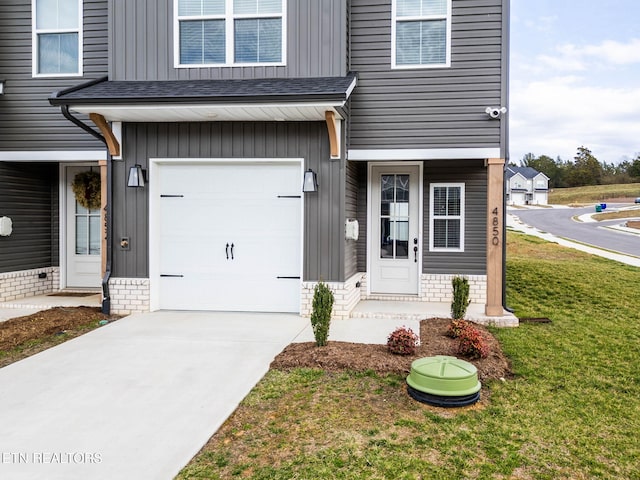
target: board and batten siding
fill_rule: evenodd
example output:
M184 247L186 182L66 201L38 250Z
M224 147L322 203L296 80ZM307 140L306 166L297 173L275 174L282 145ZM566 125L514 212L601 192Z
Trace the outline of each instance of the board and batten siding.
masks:
M486 220L487 200L486 196L487 180L487 171L482 161L449 161L445 162L425 162L423 179L424 187L424 218L423 255L423 274L443 274L484 275L486 271ZM465 183L465 222L464 231L465 237L464 252L429 252L430 224L429 220L430 204L430 189L432 183Z
M214 67L174 68L174 61L174 8L174 0L114 0L109 3L112 34L111 43L110 80L173 80L228 79L344 76L347 72L347 37L346 26L347 8L345 0L287 0L287 33L285 66L227 67Z
M129 168L137 163L148 169L149 158L275 158L304 158L304 169L311 168L318 173L319 192L304 194L304 247L303 274L304 280L344 281L344 208L343 165L341 160L330 161L329 143L325 122L282 122L274 123L252 122L215 122L211 123L182 123L124 124L123 129L124 161L113 161L113 253L112 276L117 277L149 277L148 252L148 188L127 188L126 184ZM118 244L121 237L130 237L130 250L122 250ZM278 212L272 212L276 220Z
M107 0L84 0L83 45L83 76L32 78L32 0L1 0L0 5L0 77L5 80L5 93L0 98L0 151L85 150L105 150L103 144L64 118L59 109L50 105L48 99L52 93L107 74L108 59Z
M0 162L0 217L6 216L12 219L13 227L12 235L0 237L0 273L47 267L58 265L58 206L59 202L58 169L56 164Z
M358 73L358 86L352 98L351 149L448 148L500 148L506 153L506 122L491 120L485 112L485 107L506 105L507 67L507 29L503 23L508 21L508 0L452 0L451 67L444 68L391 69L391 44L392 0L351 0L350 69Z

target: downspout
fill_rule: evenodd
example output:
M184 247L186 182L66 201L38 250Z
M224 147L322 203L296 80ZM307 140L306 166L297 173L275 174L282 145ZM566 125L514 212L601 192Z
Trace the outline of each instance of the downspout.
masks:
M61 108L62 115L74 124L104 143L107 148L107 197L105 217L106 227L106 263L105 274L102 280L102 314L110 315L110 303L109 280L111 275L112 251L111 245L112 229L112 208L111 204L112 192L112 157L109 151L107 142L105 137L72 115L71 114L67 105L62 105Z
M501 127L503 128L501 134L504 141L504 155L505 161L504 165L503 178L503 237L502 286L502 304L504 309L513 314L513 309L508 307L507 302L507 246L506 242L507 238L507 220L506 189L506 169L509 163L510 159L509 128L509 118L507 117L505 122ZM503 47L501 55L502 74L501 97L501 104L510 109L509 100L509 86L510 80L509 76L510 44L510 29L511 9L510 0L503 0L502 5L502 25Z
M79 127L99 140L107 146L106 139L101 134L97 132L92 128L74 116L70 113L68 105L61 105L61 111L64 117Z
M102 313L106 315L110 315L110 301L109 282L111 274L112 258L112 201L113 182L112 178L113 164L111 155L107 150L107 198L105 215L106 231L106 263L105 274L102 280Z

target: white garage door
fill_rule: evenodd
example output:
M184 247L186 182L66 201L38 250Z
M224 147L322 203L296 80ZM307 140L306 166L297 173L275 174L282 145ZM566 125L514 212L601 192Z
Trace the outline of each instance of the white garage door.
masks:
M160 309L281 312L298 312L300 303L301 244L301 172L299 163L250 163L237 162L208 164L161 164L157 172L159 184L158 214L159 248L158 278L153 282L159 287L158 300Z
M524 205L525 203L525 194L523 193L516 193L512 192L511 195L511 203L514 205Z

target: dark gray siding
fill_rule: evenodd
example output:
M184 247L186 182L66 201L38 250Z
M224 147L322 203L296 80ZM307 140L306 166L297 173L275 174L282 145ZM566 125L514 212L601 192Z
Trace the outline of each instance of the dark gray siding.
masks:
M84 44L83 77L51 78L32 78L32 23L31 0L1 0L0 8L0 77L6 80L5 95L0 96L0 150L6 151L29 150L103 150L104 145L72 124L61 115L59 108L53 107L47 101L52 92L78 84L88 79L98 78L107 74L107 0L84 0Z
M348 162L346 166L345 204L345 214L347 219L358 219L358 195L359 171L358 164L354 162ZM345 239L345 278L348 278L358 272L358 242ZM360 227L359 236L362 235L361 225Z
M125 124L123 134L124 162L113 162L113 240L113 277L148 277L148 189L126 188L126 177L129 167L137 163L147 167L149 158L304 158L304 166L317 172L320 186L318 192L305 194L304 252L304 280L342 281L344 277L344 185L342 161L329 161L329 145L325 122L296 123L262 123L236 122L228 123ZM120 237L131 237L131 251L120 251L118 244Z
M287 43L286 66L268 67L174 68L173 0L112 0L110 4L110 20L112 29L111 44L110 79L115 80L147 80L293 77L328 76L342 76L346 74L347 43L346 26L346 0L287 0Z
M357 218L359 225L359 239L355 242L351 241L347 241L347 248L345 254L346 278L358 272L366 272L367 230L367 164L364 162L347 162L346 195L345 201L347 218Z
M56 225L58 216L58 166L53 164L17 163L0 162L0 216L7 216L13 220L13 233L9 236L0 238L0 273L53 266L58 265L58 230Z
M487 171L482 161L471 161L459 162L450 161L446 162L424 162L424 204L423 273L440 274L455 274L482 275L486 273L486 199ZM430 196L430 183L465 183L465 247L464 252L429 252L429 242L430 226L429 222Z
M503 0L453 0L451 68L391 70L391 0L353 0L351 10L351 70L358 72L358 86L352 98L351 147L367 149L490 147L504 147L506 135L501 136L501 124L507 122L489 119L484 110L488 106L506 105L506 47L503 43L503 23L508 21L502 11Z

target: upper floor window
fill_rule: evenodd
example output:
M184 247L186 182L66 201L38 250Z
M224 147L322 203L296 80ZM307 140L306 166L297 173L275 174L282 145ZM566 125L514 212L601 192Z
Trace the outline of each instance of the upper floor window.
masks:
M451 35L451 0L394 0L393 5L392 34L392 68L419 68L446 67L450 66L451 47L450 43Z
M464 251L464 223L465 201L465 187L464 183L452 183L450 184L431 184L430 199L430 251Z
M33 16L33 76L59 76L82 75L82 0L32 0Z
M176 66L197 66L278 64L283 64L285 44L285 0L176 0Z

